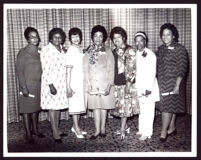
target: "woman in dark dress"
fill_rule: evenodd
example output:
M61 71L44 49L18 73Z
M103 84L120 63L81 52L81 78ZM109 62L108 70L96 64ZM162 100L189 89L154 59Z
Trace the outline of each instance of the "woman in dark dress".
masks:
M163 44L158 48L157 57L157 72L158 80L160 91L161 96L160 101L157 106L162 113L162 126L160 138L160 142L165 142L168 135L175 135L177 132L175 124L176 117L176 113L181 113L185 112L185 90L186 85L185 83L187 74L188 62L188 57L186 48L180 44L178 42L179 35L176 27L173 24L167 23L162 25L160 29L160 36L163 42Z
M40 106L40 99L41 73L42 73L40 60L40 56L38 52L38 47L40 40L40 38L38 32L35 28L29 27L27 27L24 33L24 35L28 43L28 45L24 48L20 50L17 56L17 63L16 65L19 82L20 87L19 104L19 111L23 116L23 120L26 133L26 138L29 144L33 144L34 142L34 138L33 140L32 134L37 136L40 138L44 137L44 135L38 132L38 126L37 128L38 120L38 114L41 109Z

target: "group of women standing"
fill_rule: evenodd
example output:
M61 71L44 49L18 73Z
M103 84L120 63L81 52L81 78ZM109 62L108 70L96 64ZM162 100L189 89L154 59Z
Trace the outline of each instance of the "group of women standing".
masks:
M109 46L105 45L108 35L104 26L97 25L92 28L91 35L92 44L83 51L80 46L82 42L82 31L78 28L70 28L68 36L71 45L67 50L63 47L66 37L65 32L60 28L53 28L49 33L49 44L43 47L41 51L38 50L40 38L37 30L31 27L27 27L24 34L28 44L25 48L21 49L17 58L17 69L19 80L21 94L19 98L20 113L23 115L27 141L31 144L34 144L33 135L43 138L45 136L38 131L37 124L38 116L38 112L41 108L49 111L49 116L55 142L62 143L62 137L67 136L59 128L60 110L68 108L73 120L73 124L71 131L75 134L77 138L83 138L87 132L83 131L79 124L80 114L85 113L87 108L93 111L95 127L95 133L89 138L92 140L98 137L106 137L106 120L108 110L111 110L111 114L115 116L121 117L121 129L115 132L123 139L130 132L130 128L127 124L127 118L139 113L139 125L137 134L140 140L145 140L152 137L153 131L153 125L155 109L155 101L162 114L162 128L160 138L161 142L165 142L167 136L176 134L176 125L175 127L176 114L185 111L185 93L185 80L187 72L188 58L185 47L178 43L178 32L176 28L173 24L168 23L161 26L160 34L163 44L159 48L156 54L147 47L148 39L146 33L140 31L136 33L134 37L135 47L130 46L127 42L127 32L121 27L114 27L110 33L110 38L115 47L113 51Z

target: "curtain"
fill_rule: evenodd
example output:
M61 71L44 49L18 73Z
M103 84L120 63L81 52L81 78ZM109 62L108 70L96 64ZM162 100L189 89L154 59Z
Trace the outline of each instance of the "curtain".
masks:
M187 83L187 112L191 115L191 80L192 74L191 70L192 62L191 25L191 9L181 8L173 9L157 8L125 8L103 9L81 9L67 9L7 9L7 53L3 53L7 56L7 92L7 111L8 123L17 122L21 119L18 110L18 93L19 89L15 65L17 55L20 49L24 47L27 43L23 35L25 28L29 26L35 27L39 32L41 39L40 48L48 44L48 32L54 27L59 27L63 29L68 36L68 32L71 27L79 27L83 33L83 40L82 47L85 48L91 43L90 34L93 26L99 24L104 26L108 32L108 36L112 28L116 26L121 26L127 31L128 37L128 44L134 46L134 34L138 31L145 31L149 37L148 47L154 51L156 51L158 46L162 44L159 34L160 28L161 25L168 22L175 24L179 32L180 37L179 42L185 46L188 50L190 66ZM48 118L47 112L43 111L39 115L39 120L44 120ZM69 116L67 110L61 113L61 119L68 119ZM106 43L113 48L113 45L108 37ZM68 37L64 45L67 47L69 43Z

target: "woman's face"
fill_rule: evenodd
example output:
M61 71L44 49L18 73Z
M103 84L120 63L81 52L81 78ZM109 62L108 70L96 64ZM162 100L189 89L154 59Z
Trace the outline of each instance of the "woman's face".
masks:
M118 47L119 49L123 44L124 46L124 39L121 34L114 34L113 37L113 41L114 45Z
M75 45L79 45L80 43L80 36L77 34L73 35L71 35L71 43Z
M103 33L101 32L96 32L93 37L93 41L95 45L101 45L103 42Z
M172 40L173 42L174 37L172 31L168 29L164 29L162 35L162 39L163 43L165 43L167 45L171 44Z
M52 41L51 39L52 44L56 46L60 46L62 43L62 38L61 34L57 33L52 36Z
M135 44L138 50L141 51L145 48L146 43L144 38L141 36L137 36L135 39Z
M28 36L29 38L28 39L28 43L33 45L38 46L39 42L39 34L38 36L37 32L33 31L31 32L30 32Z

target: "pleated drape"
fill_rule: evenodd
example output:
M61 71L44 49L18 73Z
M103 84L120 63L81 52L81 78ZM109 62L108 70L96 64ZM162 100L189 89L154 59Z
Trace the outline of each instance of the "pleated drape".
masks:
M79 27L83 33L83 40L82 47L86 48L91 42L91 30L94 25L101 24L107 29L109 35L111 29L116 26L121 26L127 31L128 37L128 44L134 46L134 41L133 41L135 32L140 31L144 31L147 33L149 40L148 47L154 51L156 51L158 46L162 44L159 34L161 24L168 22L175 24L178 29L180 35L179 42L187 48L189 55L190 67L187 84L187 110L191 115L191 80L192 74L191 70L192 62L191 25L191 9L175 9L167 8L169 9L151 8L123 8L105 9L101 8L91 9L83 9L69 8L67 9L8 9L7 12L7 53L5 53L7 58L7 92L7 107L8 123L13 122L18 122L20 118L18 111L18 90L19 90L15 67L16 57L20 49L24 47L27 43L23 35L25 28L29 26L35 27L39 32L41 39L40 47L42 47L48 43L48 32L54 27L60 27L68 34L69 29L72 27ZM40 120L44 120L48 118L47 112L40 112ZM68 112L64 111L61 115L61 119L68 119ZM113 48L113 46L108 36L106 43ZM69 44L68 38L64 45L67 47Z

